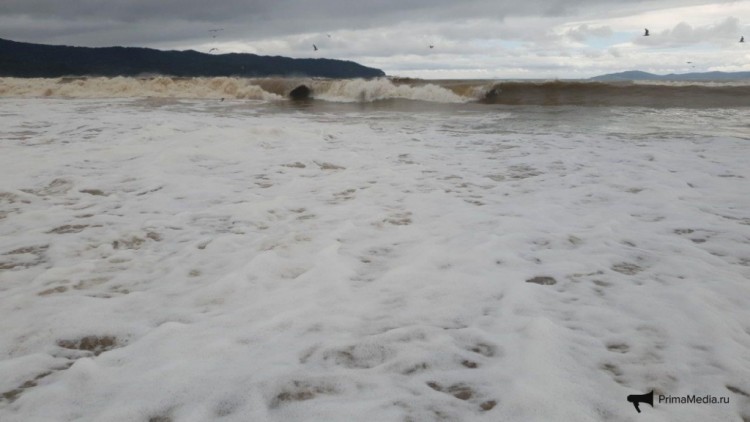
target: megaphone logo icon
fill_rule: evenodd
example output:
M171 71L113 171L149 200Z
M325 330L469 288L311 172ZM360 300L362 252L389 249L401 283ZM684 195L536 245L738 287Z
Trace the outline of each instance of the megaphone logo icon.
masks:
M639 406L640 403L647 403L653 407L653 398L654 392L653 390L650 392L645 394L633 395L627 395L627 401L633 403L634 406L638 413L641 413Z

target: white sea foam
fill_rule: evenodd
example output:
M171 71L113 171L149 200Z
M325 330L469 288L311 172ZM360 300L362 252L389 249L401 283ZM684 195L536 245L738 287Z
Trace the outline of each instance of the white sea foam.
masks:
M181 78L158 76L148 78L116 77L112 78L98 77L74 78L39 78L35 79L13 78L0 78L0 96L15 97L57 97L80 98L123 98L146 97L182 98L213 98L217 99L227 97L237 99L275 100L282 99L283 95L267 92L253 80L249 79L224 77L206 78Z
M446 88L433 84L416 85L404 84L396 84L385 78L364 80L366 79L338 80L313 83L313 94L314 98L330 101L355 102L369 102L388 99L403 99L445 103L462 103L477 99L461 96Z
M646 109L563 109L517 108L503 114L467 106L458 113L434 111L369 113L356 106L341 114L281 112L276 104L189 101L6 99L0 100L0 414L2 422L55 421L436 421L524 421L735 420L748 419L750 324L750 199L746 141L727 128L745 125L743 110L695 113ZM625 397L652 390L669 395L697 394L732 397L729 405L643 405L639 416Z
M273 100L283 99L298 85L308 85L313 91L313 97L318 99L341 102L369 102L388 99L403 99L447 103L461 103L477 99L478 97L463 97L446 88L433 84L422 84L414 86L407 84L396 84L385 78L365 80L361 79L338 80L294 78L266 78L254 79L230 77L200 78L182 78L161 76L136 78L128 77L106 78L102 77L35 79L13 78L0 78L0 97L55 97L78 98L114 98L157 97L194 99L199 98L219 98Z

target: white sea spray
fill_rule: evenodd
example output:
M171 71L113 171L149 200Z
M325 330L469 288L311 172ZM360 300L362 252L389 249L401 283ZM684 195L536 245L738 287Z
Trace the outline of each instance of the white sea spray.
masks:
M745 110L541 107L495 108L472 105L403 111L338 104L340 108L288 107L275 102L212 100L3 98L0 106L0 421L13 421L364 420L628 420L637 414L625 396L655 389L661 394L732 396L728 405L640 407L655 420L730 420L748 416L741 400L747 392L750 313L750 201Z

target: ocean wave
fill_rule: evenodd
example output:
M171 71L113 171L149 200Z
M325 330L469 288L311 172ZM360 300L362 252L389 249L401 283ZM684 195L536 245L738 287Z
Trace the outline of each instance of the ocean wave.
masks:
M681 85L666 83L656 83L648 84L628 82L552 81L546 82L503 82L494 84L481 99L482 103L512 105L535 105L554 106L565 105L588 106L629 106L652 107L750 107L750 84L722 84L696 83Z
M348 102L370 102L391 99L402 99L431 102L446 103L463 103L477 99L460 95L450 89L431 83L420 84L396 83L386 78L366 79L315 81L312 85L312 98L329 101Z
M376 102L395 99L450 104L471 102L496 105L587 106L695 107L750 107L750 81L716 82L604 82L582 81L494 81L458 80L429 81L416 79L390 78L359 79L275 78L203 77L189 78L154 76L150 77L80 77L45 79L0 78L0 97L122 98L147 97L196 99L242 99L272 101L285 101L296 90L303 93L302 98L309 100L350 103Z
M283 96L265 90L259 85L247 79L226 77L204 78L184 78L159 76L142 78L126 77L93 77L47 78L0 78L0 96L13 97L54 97L77 98L125 98L148 97L179 98L226 98L264 100L281 100Z
M465 103L479 98L462 96L448 88L431 83L397 83L386 78L366 79L348 79L340 80L309 78L268 78L204 77L188 78L156 76L152 77L80 77L58 78L0 78L0 96L11 97L115 98L148 97L220 99L218 98L268 100L285 100L295 88L305 85L310 89L310 99L338 102L369 102L392 99L403 99L428 102L451 103Z
M718 87L741 87L750 86L750 80L739 80L703 81L705 80L698 81L686 80L682 81L658 80L636 80L631 83L641 85L653 85L674 86L678 87L691 86Z

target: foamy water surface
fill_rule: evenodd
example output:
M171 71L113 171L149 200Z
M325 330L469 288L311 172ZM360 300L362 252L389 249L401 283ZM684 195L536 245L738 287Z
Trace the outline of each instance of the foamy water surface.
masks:
M494 81L490 80L425 80L401 78L346 79L294 78L186 77L153 76L149 77L72 77L43 79L0 78L0 98L128 98L233 99L275 101L285 101L296 88L304 86L311 99L330 102L365 103L393 100L404 100L445 104L475 103L480 104L566 106L620 106L662 108L666 107L699 109L706 108L750 108L750 81L703 81L681 82L659 81L608 82L563 80Z
M212 94L207 99L112 99L2 98L0 106L0 421L383 421L718 420L750 420L750 200L746 109L514 107L467 103L294 104L251 93L237 101ZM729 404L643 404L639 415L625 397L654 390L657 394L729 397Z

